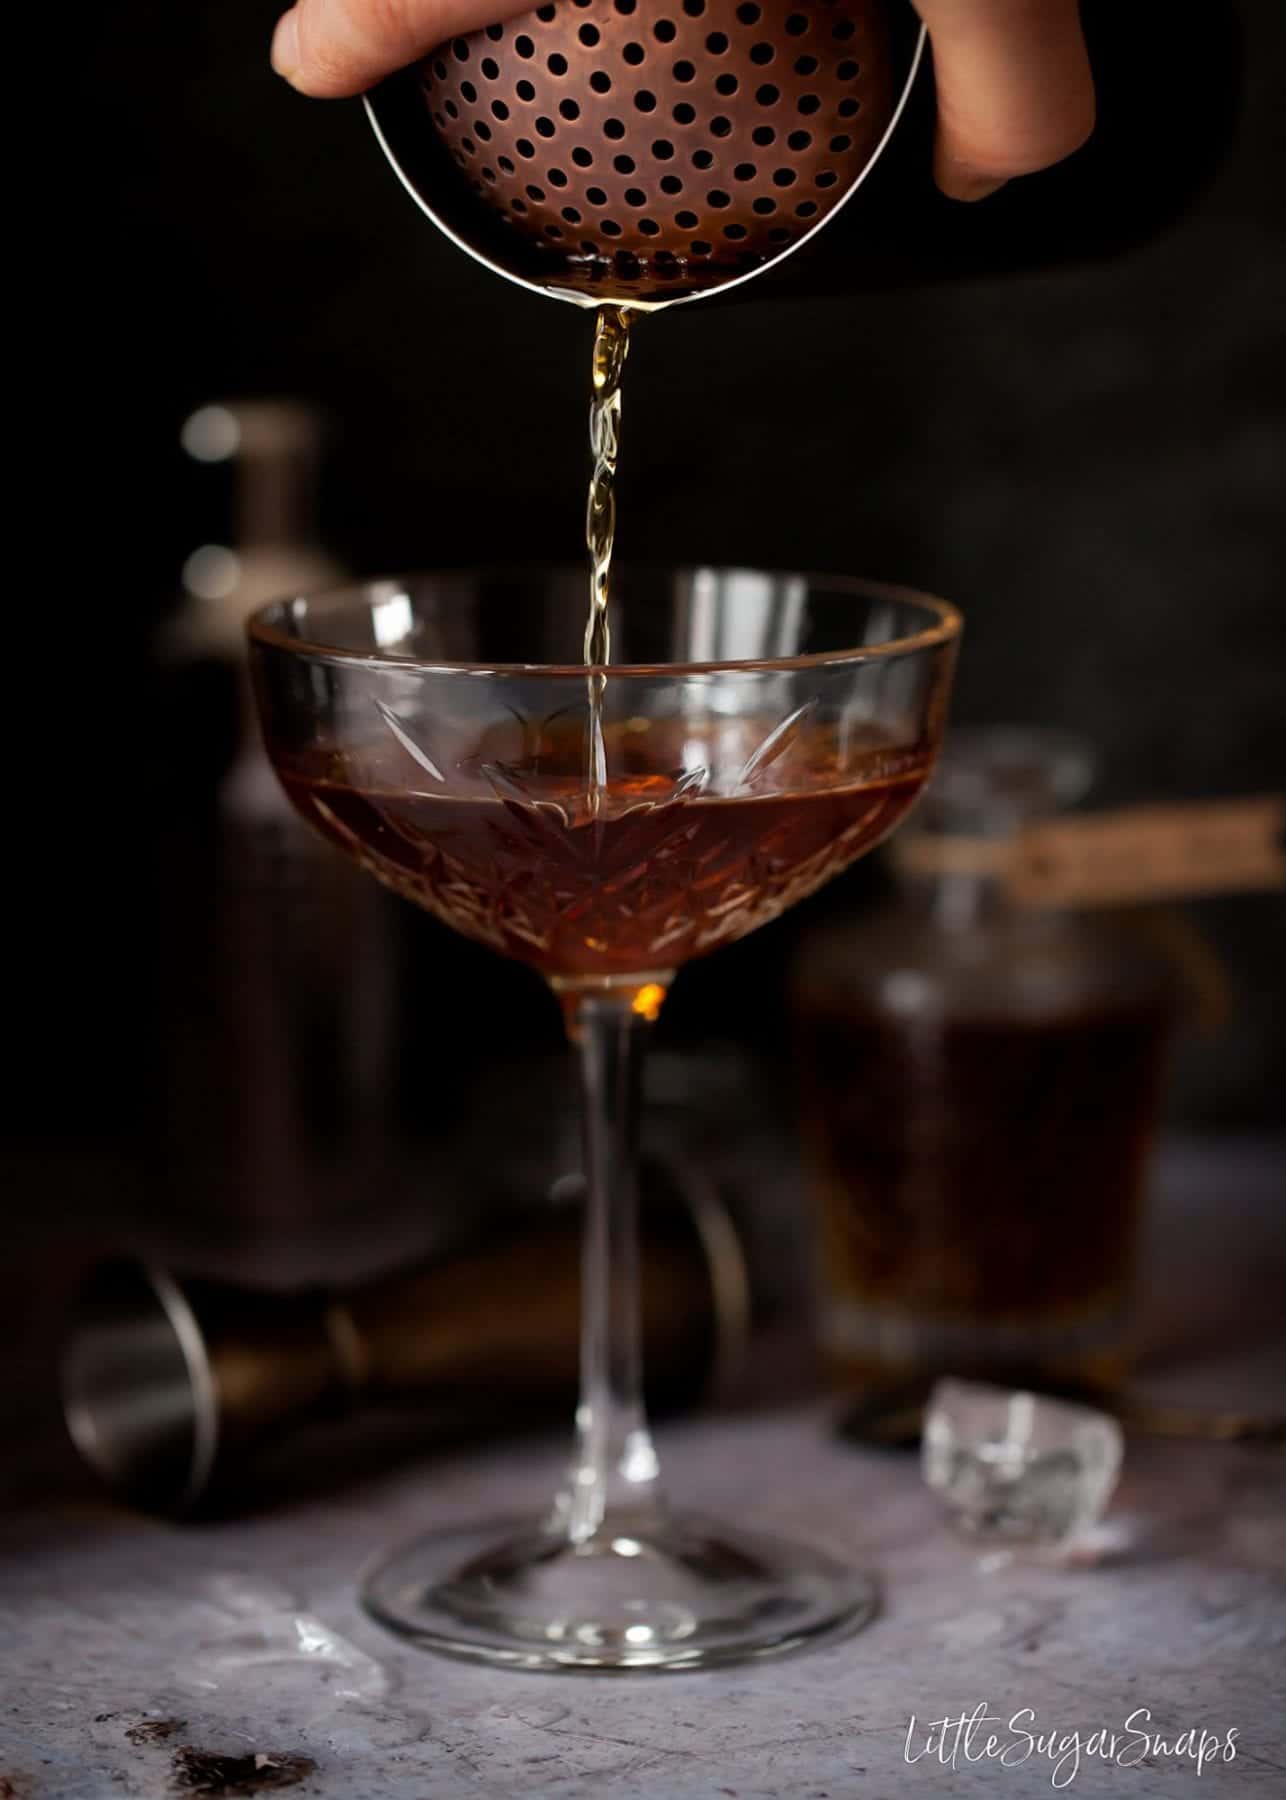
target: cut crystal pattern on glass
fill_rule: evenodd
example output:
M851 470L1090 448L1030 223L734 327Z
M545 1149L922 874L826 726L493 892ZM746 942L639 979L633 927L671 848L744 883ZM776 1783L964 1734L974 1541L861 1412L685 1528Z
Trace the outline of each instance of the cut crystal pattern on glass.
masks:
M426 729L425 713L374 702L395 762L374 748L328 755L321 770L282 770L299 809L381 881L449 925L502 952L533 962L547 975L568 982L669 971L776 918L886 836L917 796L928 762L919 747L903 749L822 723L814 695L777 720L709 716L609 724L604 736L603 786L591 806L584 774L586 719L575 708L530 718L508 705L518 742L462 741L447 755L450 733Z

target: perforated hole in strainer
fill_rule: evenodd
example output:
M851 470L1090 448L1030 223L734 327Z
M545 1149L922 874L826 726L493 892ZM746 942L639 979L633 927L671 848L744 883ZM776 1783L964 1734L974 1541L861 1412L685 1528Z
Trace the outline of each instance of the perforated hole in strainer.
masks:
M832 211L867 166L891 117L894 95L883 9L869 0L564 0L442 46L419 67L420 83L435 131L477 201L536 250L547 281L597 295L648 298L715 285L780 253Z

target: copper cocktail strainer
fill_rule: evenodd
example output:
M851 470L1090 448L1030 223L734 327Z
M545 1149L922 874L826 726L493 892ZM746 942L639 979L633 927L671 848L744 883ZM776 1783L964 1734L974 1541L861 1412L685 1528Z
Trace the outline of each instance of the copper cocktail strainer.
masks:
M582 304L616 300L653 305L697 297L746 279L797 248L848 200L878 157L905 103L923 48L923 32L905 0L562 0L453 41L371 93L367 105L380 142L409 191L433 221L472 256L513 281Z

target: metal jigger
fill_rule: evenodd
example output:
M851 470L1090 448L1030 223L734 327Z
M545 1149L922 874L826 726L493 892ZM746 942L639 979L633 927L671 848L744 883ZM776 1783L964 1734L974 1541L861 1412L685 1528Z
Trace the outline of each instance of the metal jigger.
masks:
M75 1308L62 1363L63 1408L71 1436L85 1461L113 1487L146 1510L179 1514L205 1501L237 1498L256 1454L310 1423L378 1406L414 1407L442 1434L520 1426L565 1408L577 1382L581 1183L559 1182L548 1206L507 1213L488 1230L417 1265L346 1291L268 1292L176 1275L139 1261L111 1260L92 1271ZM643 1166L642 1297L650 1398L658 1405L688 1403L731 1376L745 1353L750 1287L738 1233L717 1194L694 1170L652 1157Z

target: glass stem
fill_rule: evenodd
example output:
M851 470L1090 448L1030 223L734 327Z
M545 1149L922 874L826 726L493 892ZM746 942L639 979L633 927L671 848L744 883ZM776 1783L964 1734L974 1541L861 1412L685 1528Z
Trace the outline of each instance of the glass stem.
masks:
M580 1396L577 1412L575 1453L568 1490L559 1506L559 1523L574 1543L585 1543L613 1522L627 1535L630 1524L645 1524L660 1513L659 1469L643 1403L637 1214L638 1206L637 1147L643 1038L649 1025L622 1000L596 997L581 1001L577 1019L583 1090L586 1196L582 1284Z

